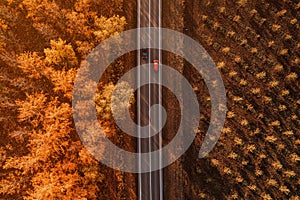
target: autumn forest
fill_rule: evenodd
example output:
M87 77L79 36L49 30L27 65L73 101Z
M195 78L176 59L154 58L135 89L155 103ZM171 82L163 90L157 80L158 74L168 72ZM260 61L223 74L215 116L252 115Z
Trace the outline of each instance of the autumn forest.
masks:
M167 200L182 199L186 200L203 199L282 199L299 200L300 182L300 80L300 40L300 2L291 0L274 1L270 0L254 1L247 0L227 1L165 0L163 4L163 27L183 32L201 44L213 59L223 78L227 96L227 118L220 138L215 148L207 157L199 160L197 156L209 125L211 100L203 79L185 60L168 52L163 52L163 63L172 67L184 75L190 82L198 98L201 112L198 132L193 144L181 158L164 169L164 194ZM136 0L0 0L0 199L11 200L55 199L72 200L99 199L126 200L137 199L137 175L112 169L98 162L83 145L76 131L72 114L72 99L74 80L83 60L102 41L125 30L136 28ZM135 138L129 137L119 129L111 119L111 95L119 78L130 69L136 66L136 52L131 52L118 59L108 67L98 84L95 100L98 121L105 130L106 136L115 144L128 151L136 152ZM168 120L163 132L166 143L173 138L176 127L178 111L176 101L163 101L168 114L174 118L173 122ZM134 119L135 99L131 98L130 111ZM125 82L120 85L120 92L128 93L127 86ZM174 99L170 91L164 91L164 99Z

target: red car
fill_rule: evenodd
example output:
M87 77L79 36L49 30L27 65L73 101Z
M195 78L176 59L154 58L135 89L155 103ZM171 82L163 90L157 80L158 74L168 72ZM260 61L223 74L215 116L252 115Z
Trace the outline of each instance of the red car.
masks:
M154 63L153 66L154 71L157 72L159 68L159 60L153 60Z

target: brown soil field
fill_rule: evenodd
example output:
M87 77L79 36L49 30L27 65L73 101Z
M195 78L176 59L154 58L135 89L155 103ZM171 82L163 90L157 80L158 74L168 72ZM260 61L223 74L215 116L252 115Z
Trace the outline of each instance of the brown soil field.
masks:
M197 156L209 124L210 116L210 98L204 82L200 75L186 61L182 67L182 60L166 56L164 61L169 65L181 71L194 87L198 97L201 113L198 134L193 144L183 157L173 165L165 169L167 173L165 180L166 195L167 199L298 199L299 189L299 127L299 69L299 13L300 5L298 1L261 1L257 2L247 1L228 2L208 0L204 1L172 1L164 7L164 27L181 31L194 39L202 45L214 60L222 76L227 94L227 107L228 111L225 125L217 145L207 158L198 159Z

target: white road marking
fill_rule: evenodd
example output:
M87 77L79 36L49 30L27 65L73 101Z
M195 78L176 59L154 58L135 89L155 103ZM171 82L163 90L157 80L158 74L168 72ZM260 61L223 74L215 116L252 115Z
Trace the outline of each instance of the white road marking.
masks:
M149 183L150 190L149 194L150 196L150 200L152 200L152 181L151 162L151 154L149 154L149 179L150 185ZM149 45L151 48L151 29L150 31L151 23L151 0L149 0L148 8L149 18L149 32L148 30L149 36ZM149 105L148 103L149 109L148 115L149 117L149 125L150 125L150 114L151 96L151 85L149 84ZM148 66L149 72L149 83L151 82L151 49L149 52L149 68ZM151 126L149 126L149 148L149 152L151 152L151 136L150 134L151 130L150 128Z
M162 43L161 32L161 0L157 0L159 1L159 25L158 23L159 34L158 38L159 42L159 50L158 48L159 56L159 64L158 62L159 70L158 69L159 76L159 83L162 83L162 70L160 64L162 62L161 47ZM161 131L159 137L159 163L160 169L159 173L160 185L160 200L163 200L163 187L162 164L162 131ZM159 130L162 130L161 128L162 126L162 112L160 107L159 112L159 117L158 115L159 121ZM162 89L160 85L159 88L159 103L162 107Z
M138 14L137 12L138 18L137 16L138 26L137 44L138 48L138 65L140 65L140 45L141 47L140 42L140 19L141 15L140 11L141 5L141 0L138 0L137 3L137 8ZM140 126L141 122L140 109L141 104L140 99L140 90L138 89L137 93L138 99L137 97L138 101L137 104L138 108L137 121ZM142 177L141 173L138 173L138 179L139 195L139 199L142 200L142 189L141 184L142 186L141 180L142 182ZM138 83L137 88L140 88L140 68L138 68L138 74L137 81ZM141 172L141 157L139 154L138 161L139 169ZM138 152L141 152L141 142L139 138L138 141ZM141 135L140 128L138 128L138 137L140 138Z

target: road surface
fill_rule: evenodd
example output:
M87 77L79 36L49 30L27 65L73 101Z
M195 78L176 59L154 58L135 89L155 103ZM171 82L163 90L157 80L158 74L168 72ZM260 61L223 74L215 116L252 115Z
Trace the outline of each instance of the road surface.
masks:
M137 113L139 125L158 124L161 122L161 112L154 113L155 118L150 121L149 118L149 108L154 104L161 104L161 92L162 90L160 85L146 85L139 90L138 95ZM138 200L163 200L163 180L162 169L160 170L148 173L141 173L138 177ZM161 0L138 0L138 22L137 27L161 27ZM153 60L157 59L161 62L162 59L160 50L153 49L138 50L138 65L146 64L147 70L153 70ZM161 148L162 140L162 133L160 133L150 138L138 139L138 152L150 152ZM150 73L146 73L138 72L139 80L143 79L145 80L156 79L161 83L161 69L159 68L158 72L150 77ZM150 37L149 44L157 43L160 44L160 34L156 35L153 33L149 32ZM150 164L154 159L161 161L162 157L161 154L158 158L149 157L149 163L139 161L139 166L146 165L151 170ZM142 57L143 52L147 52L147 58ZM139 41L143 36L139 35L138 38Z

